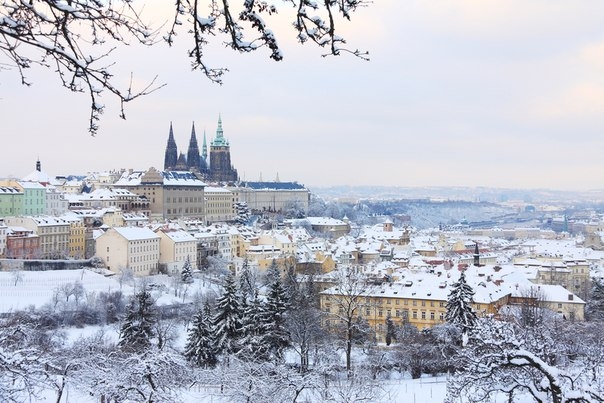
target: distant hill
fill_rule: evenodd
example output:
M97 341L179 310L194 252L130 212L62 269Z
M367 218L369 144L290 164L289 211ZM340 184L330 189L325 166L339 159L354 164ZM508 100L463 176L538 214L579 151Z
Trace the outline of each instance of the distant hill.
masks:
M477 202L492 202L497 203L516 200L531 203L555 202L572 203L581 202L604 203L604 189L585 191L571 191L540 189L507 189L483 187L418 187L374 186L343 186L326 187L314 186L308 186L311 191L322 198L347 200L370 199L386 200L399 199L459 200Z

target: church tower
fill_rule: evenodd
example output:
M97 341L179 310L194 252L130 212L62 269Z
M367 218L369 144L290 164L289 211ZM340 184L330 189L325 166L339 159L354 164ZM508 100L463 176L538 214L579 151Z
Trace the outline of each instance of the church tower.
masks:
M200 158L200 154L197 140L196 136L194 122L192 128L188 151L187 154L186 162L188 170L195 171L199 172L201 167Z
M480 266L480 256L478 244L476 241L475 246L475 250L473 256L473 262L474 266Z
M216 136L212 142L210 148L210 180L220 182L232 182L237 181L238 177L237 171L231 166L230 149L228 140L224 137L222 125L221 117L219 114L218 125L216 132Z
M164 170L174 170L177 164L178 156L177 146L175 141L173 132L172 123L170 123L169 136L165 152L164 166Z

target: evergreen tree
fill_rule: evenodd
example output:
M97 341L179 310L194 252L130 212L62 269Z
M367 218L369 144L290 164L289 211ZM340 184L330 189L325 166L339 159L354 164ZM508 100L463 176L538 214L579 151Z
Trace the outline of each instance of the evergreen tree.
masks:
M263 323L269 350L273 358L282 359L283 350L290 345L290 340L286 325L286 314L288 307L288 302L287 294L283 285L277 266L269 268L267 275L269 282L268 287L268 291L263 311L262 318Z
M206 303L193 318L192 326L189 330L187 341L184 354L189 361L201 367L214 367L217 361L215 345L213 337L213 331L211 323L212 319L209 304Z
M242 263L241 273L239 277L239 290L241 297L242 302L246 302L253 299L257 294L256 273L251 270L247 256Z
M387 346L391 345L393 339L396 339L396 327L390 315L391 314L388 314L386 320L385 325L386 323L386 330L385 341Z
M279 268L279 266L275 259L272 259L271 264L267 269L265 275L265 280L264 284L268 286L270 286L275 280L277 278L281 279L281 274Z
M155 326L157 322L157 316L155 303L149 291L146 288L133 296L127 308L126 318L121 328L120 337L118 344L121 348L133 350L143 350L149 348L151 344L151 340L155 337Z
M471 286L467 284L464 271L462 271L459 280L453 284L447 300L446 311L446 321L459 327L461 330L463 338L463 345L467 344L467 339L470 331L476 326L477 318L476 314L472 308L474 291Z
M237 291L233 274L229 273L225 279L224 290L223 294L216 300L216 310L212 323L214 328L216 345L218 352L224 352L228 354L236 352L241 330L241 325L240 302L238 298Z
M267 330L264 319L264 310L263 305L256 294L253 299L247 301L243 312L241 333L241 337L239 341L239 346L238 356L244 360L253 361L266 361L269 357L269 344Z
M190 259L188 255L181 271L181 279L182 283L189 284L193 282L192 269Z
M585 312L586 319L591 320L604 320L604 280L601 278L593 278L592 281L591 292L590 290L589 298L586 303Z

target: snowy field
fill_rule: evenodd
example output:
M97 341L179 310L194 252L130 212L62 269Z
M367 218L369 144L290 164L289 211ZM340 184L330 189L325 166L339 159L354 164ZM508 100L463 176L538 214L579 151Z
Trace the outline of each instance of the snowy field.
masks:
M0 272L0 313L6 313L31 307L40 308L46 304L52 303L54 295L62 286L78 282L82 284L84 291L84 300L101 292L121 291L127 296L134 293L134 287L142 281L139 277L136 281L123 281L120 286L119 276L105 276L86 269L77 270ZM178 296L174 295L172 278L162 275L147 277L143 280L158 286L151 292L158 305L168 304L175 302L191 301L196 293L219 292L219 287L212 283L202 279L197 279L185 289L179 289Z
M119 281L115 278L106 277L88 270L61 270L59 271L40 271L0 272L0 313L26 309L32 306L38 308L52 301L55 290L66 284L81 282L86 293L94 293L120 290ZM127 294L132 292L132 287L126 286L122 290Z
M429 377L415 380L409 379L387 381L383 382L384 398L378 402L369 402L373 403L440 403L444 402L446 391L446 377ZM182 399L178 403L192 403L196 402L205 403L234 403L221 397L219 388L210 387L206 388L200 387L188 391L184 391L181 395ZM59 403L97 403L97 400L71 390L67 387L63 396ZM44 403L56 402L56 394L49 390L47 394L40 396L39 400L34 401ZM302 398L300 402L306 402Z

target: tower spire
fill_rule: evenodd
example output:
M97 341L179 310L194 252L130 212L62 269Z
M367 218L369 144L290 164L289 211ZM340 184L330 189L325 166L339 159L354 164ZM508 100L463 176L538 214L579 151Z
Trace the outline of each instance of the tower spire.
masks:
M221 114L219 114L218 123L216 131L216 136L211 145L213 146L224 147L228 147L229 145L228 141L224 138L223 129L222 125Z
M203 142L202 149L202 158L207 161L207 149L206 132L204 128Z
M224 136L223 135L222 121L221 119L221 115L219 112L218 124L216 134L216 138L218 139L220 138L221 140Z
M190 140L187 155L187 159L186 164L189 170L195 170L199 171L201 166L200 163L200 154L197 140L195 130L195 126L193 121Z
M168 170L172 169L176 166L178 158L178 153L176 143L174 137L173 131L172 122L170 122L169 136L165 152L164 166L164 170Z

